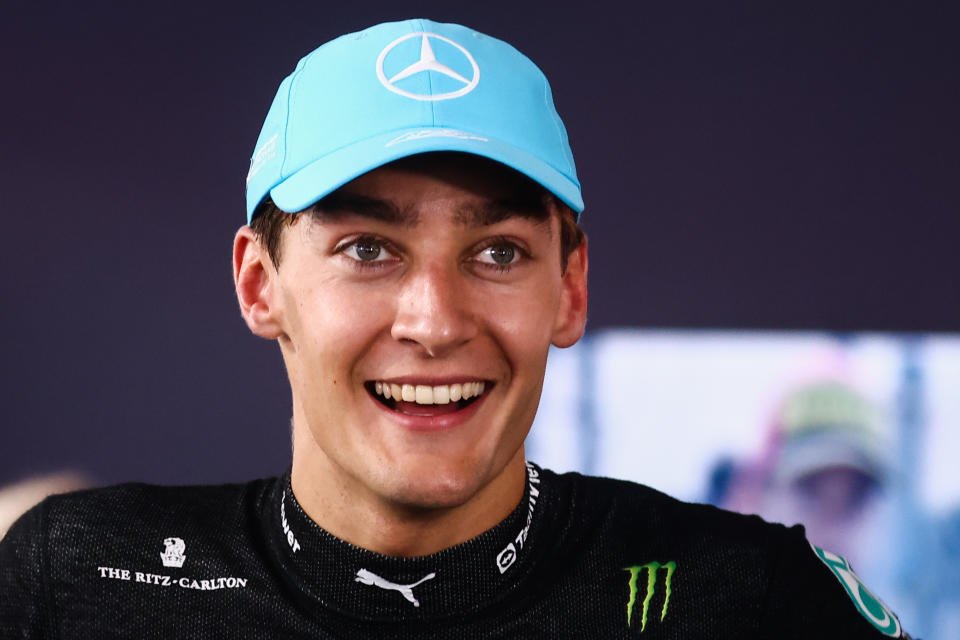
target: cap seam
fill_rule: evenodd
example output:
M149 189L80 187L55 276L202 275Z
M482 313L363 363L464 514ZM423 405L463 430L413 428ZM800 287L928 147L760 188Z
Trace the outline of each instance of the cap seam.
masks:
M569 141L567 138L565 130L559 122L560 118L552 98L552 92L544 74L541 72L544 102L548 112L552 111L551 118L552 123L555 130L561 140L565 140L569 147ZM568 165L567 170L557 170L565 176L570 178L568 171L574 168L569 163L569 158L565 158Z
M303 60L303 64L298 67L291 76L285 103L285 110L283 126L283 155L280 166L279 173L281 181L286 180L285 172L285 168L288 157L288 146L290 115L292 110L291 102L294 97L293 92L294 86L300 75L302 74L310 60L322 47L321 47L308 54Z
M437 100L429 100L429 106L431 113L431 120L432 126L437 126ZM428 93L431 97L434 95L434 91L431 72L426 70L427 83L428 85ZM418 27L422 35L423 34L427 33L427 27L423 19L417 19Z

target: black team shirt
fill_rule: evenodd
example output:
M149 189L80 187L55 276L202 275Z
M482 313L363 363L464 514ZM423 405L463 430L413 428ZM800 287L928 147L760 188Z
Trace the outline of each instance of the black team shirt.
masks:
M445 638L638 638L642 639L855 638L907 637L889 611L865 589L841 558L809 546L800 527L787 528L702 505L685 504L641 485L574 474L558 475L530 464L525 495L514 512L494 528L469 541L430 556L414 558L387 557L351 545L324 531L305 514L291 492L289 476L216 487L161 487L133 484L48 498L18 521L0 544L0 638L110 639Z

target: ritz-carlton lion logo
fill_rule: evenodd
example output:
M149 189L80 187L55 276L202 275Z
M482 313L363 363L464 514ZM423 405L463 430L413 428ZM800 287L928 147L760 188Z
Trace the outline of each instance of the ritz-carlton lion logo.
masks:
M163 542L166 548L160 554L163 566L181 568L185 560L184 550L185 552L185 544L182 539L175 537L167 537Z

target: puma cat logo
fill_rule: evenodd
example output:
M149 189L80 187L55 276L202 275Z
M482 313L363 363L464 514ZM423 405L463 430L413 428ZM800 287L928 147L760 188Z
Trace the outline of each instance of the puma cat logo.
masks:
M406 585L395 584L365 569L359 569L356 574L355 581L368 585L373 585L386 590L394 590L400 592L402 596L416 607L420 607L420 604L413 594L412 589L422 583L435 577L436 573L430 573L414 583Z

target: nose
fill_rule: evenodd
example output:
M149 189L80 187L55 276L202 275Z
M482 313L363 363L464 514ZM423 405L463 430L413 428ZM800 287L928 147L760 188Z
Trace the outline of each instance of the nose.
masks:
M469 288L459 271L453 265L431 264L407 273L400 285L396 313L390 333L394 339L418 345L430 357L442 357L477 336L478 327Z

